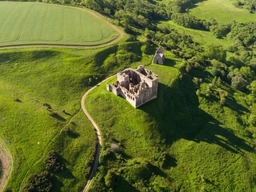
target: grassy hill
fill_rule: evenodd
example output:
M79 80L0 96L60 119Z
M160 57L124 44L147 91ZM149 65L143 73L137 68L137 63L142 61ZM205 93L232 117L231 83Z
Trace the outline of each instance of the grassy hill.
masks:
M228 102L223 106L219 102L217 97L207 98L204 93L204 89L214 78L210 75L204 76L201 84L196 84L192 78L180 79L178 70L172 66L162 66L153 64L147 67L159 75L159 85L158 98L136 109L123 99L106 90L106 83L114 82L115 78L99 86L89 94L85 102L86 106L101 129L104 143L100 164L99 173L91 191L105 191L107 185L114 191L213 191L247 191L256 190L254 170L256 166L255 161L255 132L253 127L246 123L246 119L253 113L246 104L248 101L244 94L235 92L224 83L218 88L228 91ZM111 144L119 145L119 151L111 150ZM201 94L197 97L196 90L201 89ZM255 104L251 104L251 108L255 108Z
M0 29L0 46L12 45L41 44L73 45L99 45L110 41L117 37L117 33L103 20L97 17L90 12L77 8L58 5L26 2L0 2L0 11L2 15L0 19L1 26Z
M93 57L98 50L81 50L43 49L23 49L15 50L1 51L0 55L0 111L1 109L0 124L1 130L0 137L7 145L12 155L14 163L8 185L13 191L20 191L28 181L28 178L33 174L38 174L45 167L44 162L50 150L55 150L63 159L65 169L56 175L55 182L55 191L60 191L60 187L64 191L70 191L70 185L73 191L80 191L84 186L86 182L86 175L90 170L89 162L93 154L95 136L91 125L81 110L79 101L83 93L90 87L98 73L95 67L93 67ZM69 130L68 135L64 130Z
M51 150L55 150L58 158L57 163L64 169L58 172L50 171L53 175L52 181L54 186L54 191L81 191L87 181L93 159L96 143L93 127L87 119L80 108L80 100L83 94L91 87L111 73L108 69L117 70L141 58L138 54L133 54L137 49L139 42L117 45L108 48L86 50L50 48L2 50L0 52L0 111L1 109L0 124L1 130L0 137L9 149L12 155L14 164L12 170L7 186L14 191L22 191L24 186L30 186L32 182L28 180L33 175L40 175L46 168L45 162L49 155ZM110 58L114 53L116 56L115 63L112 63ZM127 48L127 52L122 51Z

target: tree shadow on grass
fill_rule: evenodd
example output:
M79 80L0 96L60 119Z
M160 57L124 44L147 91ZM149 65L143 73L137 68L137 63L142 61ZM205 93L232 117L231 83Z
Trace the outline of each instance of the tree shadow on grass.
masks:
M131 192L139 192L139 190L137 189L129 183L126 179L121 176L119 176L116 178L116 182L114 183L116 183L113 188L113 191Z
M149 114L155 121L157 125L156 128L162 140L164 140L166 145L169 146L174 142L182 138L199 142L203 141L209 143L214 143L234 153L242 153L242 150L253 152L255 150L247 144L245 140L235 135L232 130L204 111L200 109L197 95L195 94L196 90L196 86L189 82L184 83L177 78L171 88L159 82L158 94L158 98L140 107L140 109ZM247 109L236 103L234 110L246 111ZM230 105L234 106L234 102Z
M57 175L64 178L71 179L76 177L72 174L72 173L67 167L67 165L71 164L64 158L59 154L57 152L57 157L60 162L60 163L64 165L63 167L63 171L62 169L61 171L56 173L56 175Z
M237 102L234 98L230 97L229 96L226 100L225 105L226 106L232 110L236 111L236 113L237 111L239 115L243 114L245 112L249 112L249 110L243 106L237 103Z
M172 167L176 167L177 165L177 160L175 158L168 154L166 154L166 157L164 158L166 158L164 163L162 167L164 169L170 169Z
M67 120L58 114L59 113L54 112L50 112L50 116L51 116L57 119L58 120L62 121L66 121Z
M79 137L81 135L79 133L71 130L71 131L68 132L67 135L72 138L74 138L74 139Z
M183 11L183 12L187 12L188 9L192 9L198 7L198 5L197 4L206 0L193 0L195 1L191 1L190 5L189 3L187 7L186 6L184 10Z
M53 184L53 188L52 191L61 191L61 188L64 186L62 182L55 176L53 176L52 180Z
M171 67L175 66L175 61L171 59L167 58L166 57L163 65L168 66L173 66Z

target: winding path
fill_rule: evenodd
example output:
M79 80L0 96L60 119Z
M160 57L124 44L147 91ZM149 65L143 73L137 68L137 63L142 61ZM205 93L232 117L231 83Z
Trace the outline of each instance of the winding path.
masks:
M102 83L113 77L114 76L111 76L104 80L99 83L87 91L83 96L81 100L81 107L84 113L90 121L94 127L95 130L97 135L97 140L98 140L97 144L96 148L97 147L96 151L93 165L91 169L91 173L88 180L86 185L83 191L84 192L86 192L90 186L91 183L94 176L96 172L96 170L98 166L98 162L100 154L101 147L102 145L102 141L100 131L98 126L92 118L86 109L84 103L86 96L95 88Z

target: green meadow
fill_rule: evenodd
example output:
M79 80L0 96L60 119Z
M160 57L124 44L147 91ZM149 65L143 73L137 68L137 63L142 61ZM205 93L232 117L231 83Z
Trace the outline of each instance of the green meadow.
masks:
M87 164L93 156L93 150L95 146L95 138L93 127L80 109L80 100L83 94L96 80L98 73L93 61L95 53L101 50L38 49L20 49L4 51L0 52L0 128L0 137L9 149L12 155L13 161L12 171L7 186L14 191L21 191L28 181L28 178L33 174L37 174L44 169L44 161L50 150L55 150L63 159L65 169L55 176L55 191L81 191L86 183L90 168ZM69 133L65 135L65 129L69 129Z
M21 45L41 44L64 45L97 45L106 43L117 37L117 33L111 27L108 23L94 15L90 12L77 8L60 5L49 4L29 2L0 2L0 10L1 14L0 23L0 46Z
M210 20L212 18L216 19L218 23L229 23L233 21L242 22L256 21L255 20L256 18L256 14L251 14L248 10L236 7L232 4L238 1L234 0L207 0L197 3L195 8L189 10L189 13L199 18L204 19Z
M192 36L193 40L198 43L204 46L208 46L213 44L218 45L220 45L226 48L231 45L231 42L226 39L219 39L215 38L215 37L212 33L208 31L196 30L184 27L179 25L172 21L167 21L169 22L164 22L161 24L166 25L166 23L172 28L174 28L179 31L179 33L186 35L188 35Z

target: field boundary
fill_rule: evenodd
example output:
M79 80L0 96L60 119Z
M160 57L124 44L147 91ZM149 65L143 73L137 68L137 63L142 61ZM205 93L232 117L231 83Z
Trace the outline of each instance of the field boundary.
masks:
M117 33L117 37L104 43L101 43L93 45L89 45L69 44L53 44L49 43L31 44L22 44L6 45L0 46L0 49L11 49L35 47L38 48L38 47L47 48L55 47L58 48L69 48L82 49L99 48L114 44L115 43L116 43L123 38L124 34L124 32L116 26L111 23L110 22L108 19L98 13L86 8L77 7L75 6L60 5L58 6L62 6L75 9L86 12L99 19L102 20ZM36 2L39 4L47 4L49 3L44 3Z

